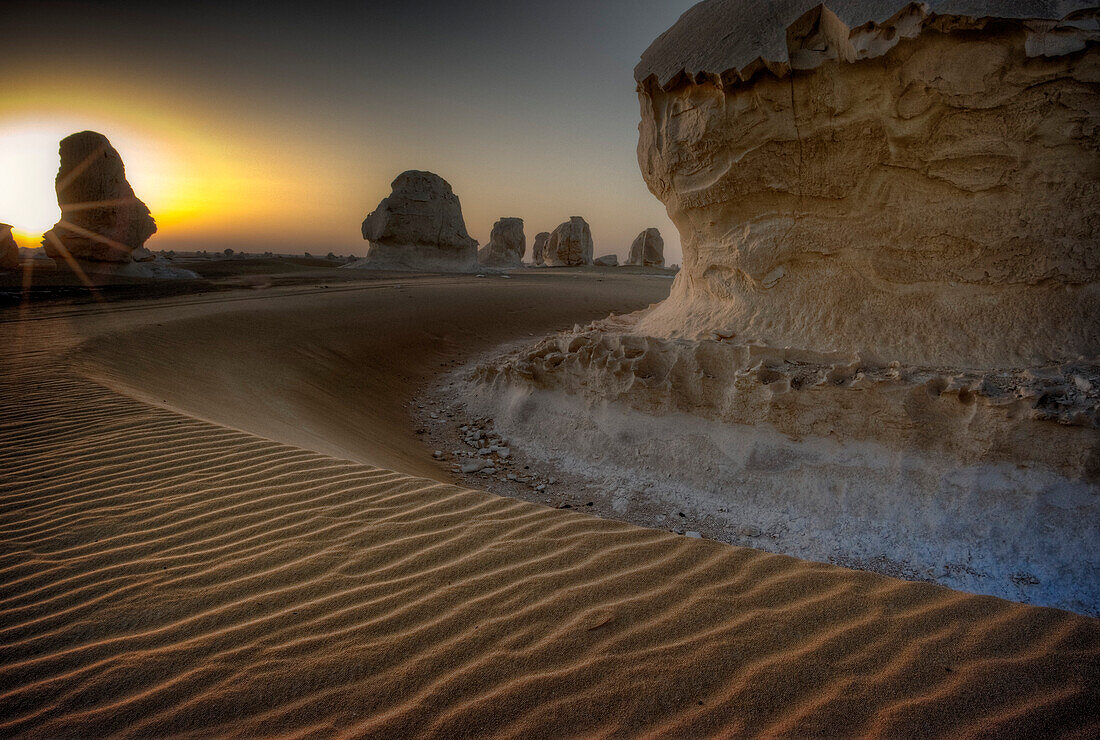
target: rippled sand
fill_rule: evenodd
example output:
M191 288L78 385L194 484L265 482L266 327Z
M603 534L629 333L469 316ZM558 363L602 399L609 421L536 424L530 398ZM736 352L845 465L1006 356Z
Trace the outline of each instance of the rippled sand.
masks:
M512 280L425 279L347 287L193 298L0 314L0 734L7 736L292 735L465 736L841 734L1097 733L1100 621L642 528L477 492L428 479L445 477L401 416L415 389L436 367L502 341L607 313L607 303L649 303L644 287L548 277ZM425 478L392 472L366 462L413 470Z

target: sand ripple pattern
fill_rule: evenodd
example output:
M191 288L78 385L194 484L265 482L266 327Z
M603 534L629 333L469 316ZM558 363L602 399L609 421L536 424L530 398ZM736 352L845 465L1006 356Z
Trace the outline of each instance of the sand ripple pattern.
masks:
M952 735L1098 733L1100 625L1096 620L649 530L489 495L325 457L151 407L103 388L67 370L53 354L24 346L0 367L0 735L8 737L121 736L544 736Z

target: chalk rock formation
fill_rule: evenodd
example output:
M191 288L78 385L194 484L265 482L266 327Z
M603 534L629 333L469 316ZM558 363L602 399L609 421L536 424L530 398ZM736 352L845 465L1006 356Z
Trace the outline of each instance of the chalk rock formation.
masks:
M594 264L598 266L612 267L620 265L616 254L608 254L595 259Z
M489 243L482 247L478 254L479 263L484 266L497 267L520 267L526 250L526 239L523 229L523 220L519 218L502 218L493 225Z
M572 216L570 220L561 224L550 234L545 247L543 255L546 264L552 266L572 266L593 264L593 244L590 227L581 216Z
M629 256L626 264L641 266L664 266L664 242L657 228L652 227L646 229L638 235L632 244Z
M143 245L156 230L156 225L146 205L138 199L126 178L122 159L104 135L89 130L68 136L60 142L60 165L55 184L58 202L62 212L61 220L46 233L42 243L48 256L61 263L66 254L78 260L92 262L122 263L153 258Z
M1099 79L1094 11L1072 14L1090 3L969 0L905 5L895 0L825 3L797 0L772 3L775 12L754 12L731 0L697 4L647 50L635 71L643 111L637 154L648 188L665 203L683 238L684 266L671 298L645 321L643 330L654 335L696 337L731 329L746 341L878 357L909 363L1010 367L1100 354L1097 326L1100 208L1096 135L1100 112L1093 88Z
M19 248L13 237L11 225L0 223L0 269L6 269L10 270L19 268L20 258Z
M537 266L545 264L545 249L550 237L550 232L539 232L535 238L533 248L533 263Z
M434 173L410 170L399 175L392 183L392 191L362 223L362 237L371 243L365 258L347 266L357 268L468 271L477 269L477 242L469 236L463 219L459 199L445 180Z
M905 573L974 591L1100 615L1100 554L1092 544L1100 511L1100 324L1100 53L1097 6L1078 2L842 0L778 0L768 3L710 0L694 7L650 47L635 70L642 113L637 151L643 176L680 231L685 259L667 300L639 313L577 328L483 365L469 392L471 412L492 418L512 443L537 456L542 438L565 440L553 459L587 463L602 486L653 493L711 516L768 533L767 546L801 556Z

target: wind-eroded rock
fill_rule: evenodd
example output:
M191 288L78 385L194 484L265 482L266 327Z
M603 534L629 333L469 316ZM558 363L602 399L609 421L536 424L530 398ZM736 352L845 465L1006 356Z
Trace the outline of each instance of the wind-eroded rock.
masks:
M545 264L552 266L572 266L593 264L593 244L590 227L581 216L572 216L570 220L559 225L549 236L543 254Z
M638 152L643 177L679 229L685 259L667 300L644 311L569 331L489 363L466 395L470 407L525 452L546 461L567 459L600 485L652 492L664 502L735 514L785 553L926 577L957 588L1100 614L1100 559L1091 522L1100 516L1100 181L1100 58L1096 7L1075 2L844 0L710 0L691 9L645 53L636 71L642 113Z
M523 229L523 220L519 218L502 218L493 225L489 243L482 247L478 254L478 260L481 265L493 267L520 267L526 248L526 239Z
M156 224L145 204L137 198L126 177L122 159L106 137L96 132L85 131L68 136L59 143L60 165L55 185L59 205L62 212L61 220L44 235L43 246L48 256L56 259L68 257L91 262L125 263L135 260L149 260L153 257L142 245L156 230Z
M445 180L434 173L410 170L399 175L392 183L392 191L364 221L362 227L363 238L370 242L367 256L348 267L359 267L424 270L469 271L477 268L477 242L469 236L463 219L459 199Z
M540 232L535 237L533 248L533 263L536 265L545 265L545 248L550 236L550 232Z
M12 234L12 227L7 224L0 223L0 269L15 269L19 267L19 248Z
M595 259L593 263L597 266L610 267L619 266L618 256L614 254L608 254Z
M933 365L1009 368L1099 354L1100 274L1100 161L1095 144L1100 120L1100 70L1093 11L1064 16L1087 3L941 2L906 5L895 0L817 4L809 0L772 3L774 13L727 0L711 0L690 10L646 52L636 71L642 108L638 153L643 176L681 231L685 264L671 296L639 328L652 335L696 337L727 330L748 341Z
M652 227L646 229L638 235L632 244L629 256L626 265L664 267L664 242L657 228Z

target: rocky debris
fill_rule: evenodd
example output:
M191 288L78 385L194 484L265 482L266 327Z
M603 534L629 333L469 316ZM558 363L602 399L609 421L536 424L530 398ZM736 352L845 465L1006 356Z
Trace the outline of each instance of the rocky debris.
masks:
M545 264L545 249L550 237L550 232L540 232L535 237L533 248L533 265L540 266Z
M59 143L60 167L56 178L55 187L62 216L58 223L46 233L42 243L48 256L57 260L68 256L82 261L116 263L152 260L152 254L142 246L156 230L156 225L146 205L138 199L126 178L122 159L104 135L90 131L69 135Z
M20 250L12 234L12 229L11 225L0 223L0 269L13 270L18 268L20 263Z
M492 229L489 242L478 253L478 260L481 265L489 267L520 267L526 250L526 239L523 228L523 219L507 217L499 220L495 223Z
M664 267L664 242L658 229L650 227L641 232L632 243L629 256L626 265Z
M609 255L605 255L595 259L593 263L597 266L610 267L615 267L619 265L618 257L614 253Z
M364 259L346 266L356 268L426 270L470 272L477 269L477 242L469 236L463 219L459 199L445 180L434 173L410 170L399 175L392 183L392 191L362 223L362 236L371 243Z
M584 218L579 216L571 216L570 220L559 225L549 236L543 253L545 264L552 266L566 266L589 265L593 263L593 242L590 228Z

